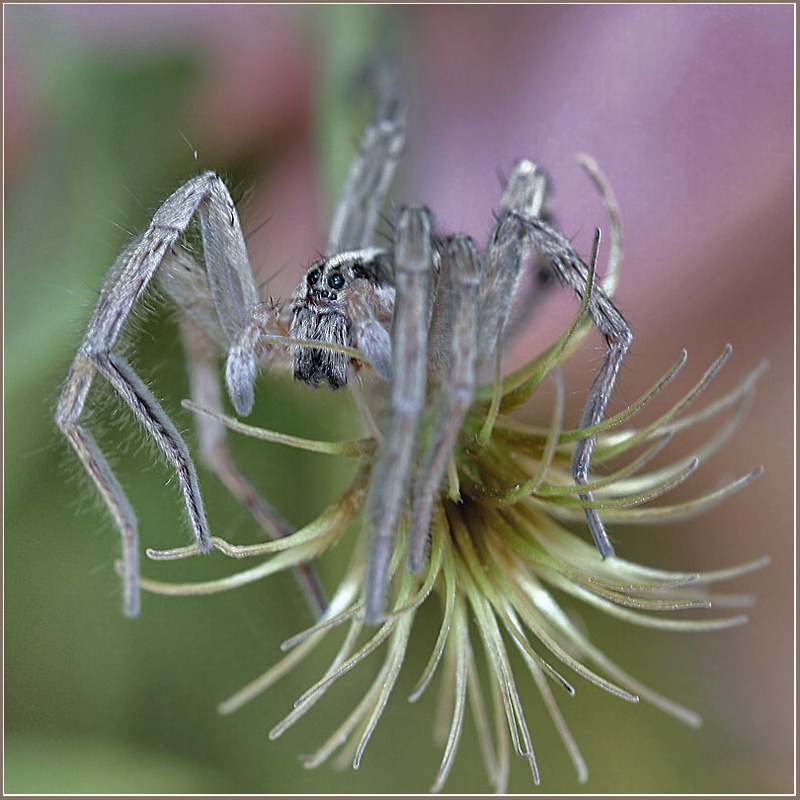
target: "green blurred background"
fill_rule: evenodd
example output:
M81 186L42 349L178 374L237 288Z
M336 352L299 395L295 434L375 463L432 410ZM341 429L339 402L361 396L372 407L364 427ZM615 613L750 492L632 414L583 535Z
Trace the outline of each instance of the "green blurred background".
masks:
M325 668L332 651L318 654L236 715L219 717L214 706L280 658L279 642L311 623L304 599L289 574L232 593L192 599L145 596L140 619L122 617L119 581L112 567L120 545L108 515L52 421L55 402L105 271L134 231L141 231L162 198L187 177L207 167L221 171L244 198L243 217L261 282L278 271L268 291L284 295L323 243L327 203L357 142L366 109L342 102L344 77L363 56L390 42L409 59L421 103L467 81L448 73L446 57L459 44L448 37L436 62L432 37L498 21L508 30L515 18L455 9L432 12L366 8L84 7L6 6L5 360L5 791L55 793L229 793L426 791L442 753L431 741L434 692L414 706L404 702L427 657L436 614L423 614L397 688L359 770L303 769L299 757L313 751L354 705L380 662L370 658L304 720L274 743L266 734ZM696 732L644 705L630 706L581 684L577 699L560 704L589 766L590 784L581 788L534 690L522 681L545 792L788 792L791 779L791 497L790 436L772 442L757 410L743 451L719 470L739 475L760 463L772 463L771 479L737 497L723 521L695 523L679 538L698 567L720 566L770 553L778 564L768 574L736 585L759 596L755 625L703 638L633 631L580 608L594 641L640 680L704 714L706 725ZM144 546L172 547L189 541L173 477L145 445L127 413L98 386L90 419L138 515ZM348 473L325 458L236 439L239 462L279 510L297 526L311 519L346 485ZM259 383L255 424L322 439L350 435L354 429L346 398L266 375ZM160 307L138 319L135 362L182 430L190 430L191 416L179 406L187 391L174 317ZM212 528L230 541L254 541L253 523L204 471L201 478ZM772 357L772 413L792 425L788 397L791 317L784 300L775 313L786 327ZM446 789L455 793L488 791L470 719ZM148 576L204 579L227 566L216 558L207 563L143 565ZM553 12L538 19L530 9L518 21L547 33L547 48L569 27ZM626 553L659 565L664 532L638 536ZM770 512L733 543L724 531L760 503ZM512 761L511 791L534 789L524 764ZM337 552L319 568L332 589L346 553ZM503 47L495 43L473 57L504 70ZM739 373L756 364L760 352L745 350ZM490 170L508 165L487 148ZM648 383L627 375L631 396ZM671 566L689 565L673 552Z

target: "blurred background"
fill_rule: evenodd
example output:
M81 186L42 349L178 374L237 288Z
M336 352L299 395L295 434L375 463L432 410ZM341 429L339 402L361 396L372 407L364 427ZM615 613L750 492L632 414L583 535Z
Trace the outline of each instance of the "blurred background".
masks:
M612 403L617 410L648 387L687 347L690 357L671 399L694 382L729 341L735 354L708 393L716 398L764 359L770 360L752 410L732 441L693 478L694 494L765 465L764 475L711 513L677 526L612 531L620 555L654 566L693 569L724 567L770 555L772 564L723 588L755 597L748 626L702 635L640 631L573 605L594 641L633 676L704 716L703 728L691 730L650 707L627 705L585 684L560 705L589 766L589 784L581 787L532 687L522 681L545 792L760 793L792 792L794 635L793 442L794 10L792 6L297 7L287 6L51 6L5 6L5 38L5 550L5 789L9 792L147 793L416 792L430 787L442 752L431 739L435 691L413 706L404 701L426 660L436 614L419 626L396 692L359 769L304 771L300 758L316 749L354 705L380 661L369 659L305 719L273 743L266 734L325 669L330 653L320 653L232 717L217 716L216 705L280 658L279 642L311 623L303 596L289 574L232 593L192 599L144 596L141 618L124 619L114 566L120 544L107 513L51 419L55 403L105 273L117 254L178 183L209 167L226 176L238 197L256 278L275 296L286 296L323 245L328 212L370 107L346 97L347 76L368 54L392 49L404 58L410 97L410 135L394 198L429 204L441 229L465 231L484 242L500 195L500 176L522 155L543 163L553 178L558 226L587 254L595 226L607 224L595 191L575 162L576 152L596 157L617 194L623 217L625 255L617 302L637 335ZM126 413L98 386L90 419L138 514L143 546L173 547L190 540L176 489ZM237 457L271 502L297 526L313 518L345 486L348 476L327 458L238 439ZM266 375L259 384L254 423L310 437L335 438L354 430L346 398ZM134 362L183 431L192 426L179 401L188 395L174 316L160 307L139 319ZM253 523L204 471L201 477L212 529L231 541L254 541ZM489 791L470 719L446 790L457 793ZM518 342L516 360L553 340L575 304L565 291ZM566 373L572 419L576 421L604 348L598 337ZM143 566L147 575L166 579L205 579L217 567L197 563ZM533 791L529 771L513 760L510 791ZM319 567L329 590L341 569L336 553Z

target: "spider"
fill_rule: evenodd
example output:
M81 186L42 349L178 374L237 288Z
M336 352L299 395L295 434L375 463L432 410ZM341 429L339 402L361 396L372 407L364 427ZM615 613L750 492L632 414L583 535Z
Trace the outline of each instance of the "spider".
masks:
M382 618L394 540L400 524L410 524L409 569L417 573L425 563L433 498L446 474L466 412L474 398L478 376L492 370L499 376L502 345L514 297L526 265L537 259L540 288L554 275L580 297L607 344L606 354L590 390L580 426L592 427L602 420L622 362L631 343L632 331L564 236L549 223L546 173L527 159L516 162L509 174L487 245L481 254L469 236L438 233L429 210L421 205L404 206L397 212L390 247L374 247L373 234L404 143L404 112L396 82L376 72L377 116L366 128L333 216L325 255L311 266L288 302L262 301L256 288L236 208L222 178L208 171L184 183L158 207L146 231L123 251L110 270L61 394L55 418L98 488L122 535L124 608L131 617L139 613L137 517L99 447L81 421L93 378L101 374L126 403L176 472L198 550L213 549L194 463L184 439L145 384L115 348L133 310L155 276L178 308L194 403L221 412L223 399L215 358L219 346L227 353L224 384L237 414L249 415L254 401L254 383L259 366L289 366L297 379L314 386L357 388L367 378L382 387L386 417L382 430L369 418L379 444L366 506L372 539L364 592L364 617L373 624ZM197 419L200 457L271 536L286 536L292 529L255 490L231 459L222 423L205 414ZM571 466L578 486L588 483L594 437L578 442ZM584 507L592 536L603 559L615 553L596 508ZM309 564L297 569L318 615L325 609L325 597ZM203 266L180 243L196 217L203 248ZM422 434L421 415L432 404L437 423ZM580 498L593 501L588 490Z

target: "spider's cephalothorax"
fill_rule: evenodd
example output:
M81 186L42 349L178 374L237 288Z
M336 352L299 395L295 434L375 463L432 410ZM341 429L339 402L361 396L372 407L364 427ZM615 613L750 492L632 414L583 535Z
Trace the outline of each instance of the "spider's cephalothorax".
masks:
M371 364L380 375L387 380L391 378L391 342L389 329L394 305L394 289L392 272L388 253L374 248L367 248L321 259L313 264L294 293L291 304L291 321L289 331L291 339L322 342L361 350L368 356ZM295 378L315 386L326 380L332 389L341 388L347 381L348 356L335 350L294 345L292 352Z
M239 416L250 414L259 367L285 365L307 384L342 387L366 362L387 382L381 431L367 409L361 413L377 444L370 475L368 514L372 540L364 590L364 618L373 623L382 618L395 538L402 525L410 531L408 569L418 573L426 558L432 503L453 460L463 422L474 398L478 374L500 375L502 346L515 293L534 254L540 269L553 274L585 301L585 309L606 339L608 350L590 391L580 426L591 430L601 422L631 337L629 327L568 241L548 222L548 178L532 161L519 160L507 178L488 243L480 250L468 236L434 234L432 213L422 205L400 207L393 217L391 245L374 248L375 230L405 138L403 107L392 72L376 67L377 116L366 128L333 216L324 256L311 267L288 302L260 300L236 210L223 179L209 171L186 182L162 203L145 233L124 250L110 270L59 400L55 418L98 488L122 535L126 612L134 616L139 610L137 518L113 471L85 424L84 411L94 378L100 374L124 400L176 472L198 549L207 553L213 548L192 456L180 432L119 351L118 343L124 326L155 276L179 309L194 404L212 412L196 417L200 457L271 536L284 536L291 530L237 469L227 448L217 354L220 343L227 348L225 379L229 397ZM595 435L576 443L572 470L593 537L603 558L614 553L588 485ZM309 565L296 566L319 615L327 606ZM181 244L195 217L199 222L204 259L197 261ZM428 403L436 410L435 426L425 424ZM529 290L520 307L533 308L535 298Z

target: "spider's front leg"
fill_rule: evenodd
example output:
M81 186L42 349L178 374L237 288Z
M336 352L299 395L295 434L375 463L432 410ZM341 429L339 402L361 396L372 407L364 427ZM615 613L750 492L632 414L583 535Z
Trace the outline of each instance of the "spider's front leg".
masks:
M396 225L394 251L395 273L395 302L392 326L392 381L390 403L391 419L374 470L368 498L368 518L371 530L371 542L365 593L365 619L370 625L379 622L383 613L392 552L398 524L408 492L412 457L416 443L419 417L424 406L426 388L430 282L434 269L434 259L430 213L426 208L415 206L401 209Z
M424 565L427 545L430 538L430 525L434 497L441 484L466 414L473 399L475 391L478 332L478 298L480 283L480 264L474 244L467 236L452 236L443 248L429 331L429 361L434 381L441 385L441 399L436 403L440 410L438 423L432 435L419 472L414 491L409 552L409 570L417 574Z
M87 330L64 386L56 411L56 422L70 442L98 488L121 533L123 556L124 604L126 615L137 616L140 606L138 580L138 539L136 517L108 463L91 435L80 422L94 376L98 373L106 379L129 406L177 472L195 538L202 550L210 550L210 539L194 467L183 439L151 393L124 360L112 351L129 316L163 261L186 228L203 200L211 190L212 176L208 173L185 183L158 209L147 231L121 254L108 273Z
M193 461L183 438L147 387L115 349L128 318L164 261L174 258L178 241L196 214L199 219L215 312L225 336L232 339L258 300L235 207L222 180L209 171L185 183L160 206L145 233L119 256L106 278L85 335L64 386L56 411L56 420L98 488L121 533L123 554L124 608L128 616L138 615L140 605L138 579L138 538L136 516L102 452L80 421L95 374L102 375L130 408L177 473L192 530L200 551L210 551L210 536Z

